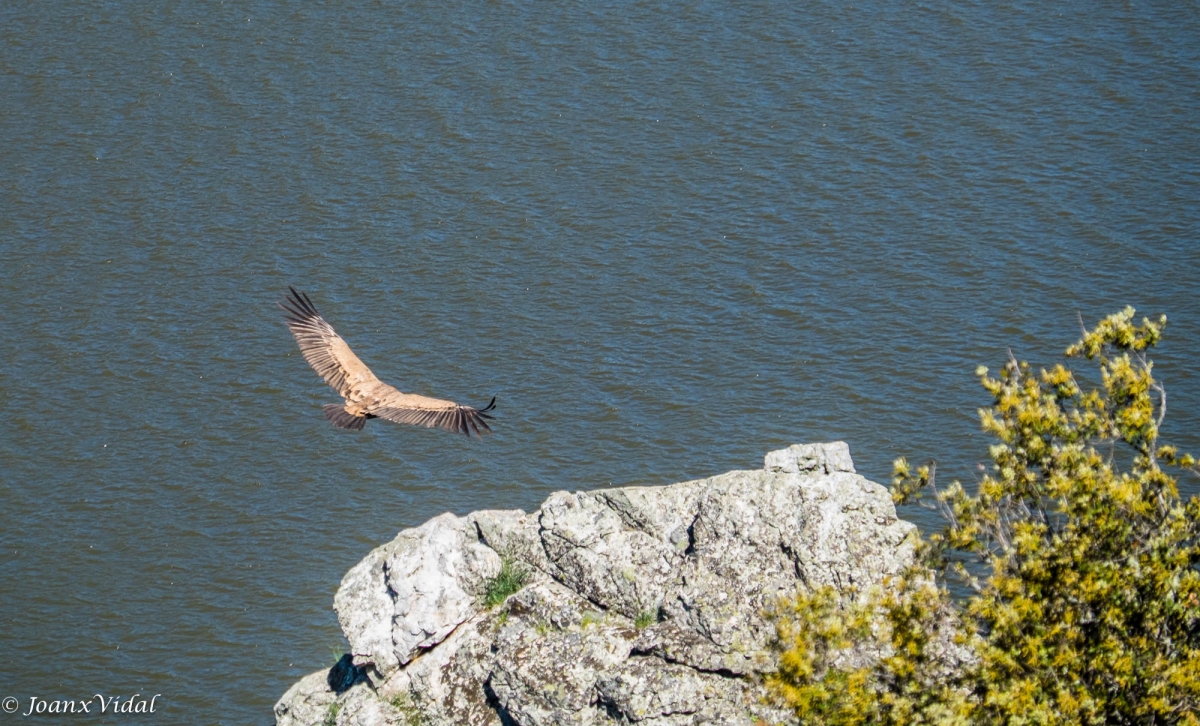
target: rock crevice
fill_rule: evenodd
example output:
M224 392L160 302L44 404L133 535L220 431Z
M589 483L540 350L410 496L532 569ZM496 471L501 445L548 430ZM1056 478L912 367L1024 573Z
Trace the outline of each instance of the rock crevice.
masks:
M551 495L537 512L483 511L460 517L444 513L373 551L345 576L333 603L352 652L339 666L352 666L371 676L334 693L326 670L310 675L292 687L274 707L278 724L380 724L533 726L636 723L651 726L770 723L783 717L762 702L754 676L774 667L773 627L762 615L781 598L822 583L839 589L876 584L912 562L915 526L897 519L888 491L856 474L846 444L799 445L767 454L763 470L739 471L663 487L633 487ZM529 572L527 584L499 607L485 609L481 595L505 558Z

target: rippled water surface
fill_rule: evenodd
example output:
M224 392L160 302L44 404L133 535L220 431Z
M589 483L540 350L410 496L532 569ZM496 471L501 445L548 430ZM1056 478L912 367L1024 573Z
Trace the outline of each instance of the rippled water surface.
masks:
M970 479L987 450L974 413L988 402L972 370L1015 356L1048 365L1087 323L1128 304L1172 318L1155 370L1169 388L1168 438L1200 451L1200 17L1188 3L725 3L191 2L6 2L0 9L0 538L0 696L59 698L159 693L157 723L269 724L272 704L299 676L331 664L344 646L330 602L343 573L376 545L442 511L536 507L553 490L671 482L760 465L764 452L797 442L845 439L866 476L886 482L893 457L938 458L942 475ZM405 389L481 405L498 395L496 434L483 441L373 421L359 435L331 428L319 407L336 398L303 363L274 305L290 284L302 288L379 376Z

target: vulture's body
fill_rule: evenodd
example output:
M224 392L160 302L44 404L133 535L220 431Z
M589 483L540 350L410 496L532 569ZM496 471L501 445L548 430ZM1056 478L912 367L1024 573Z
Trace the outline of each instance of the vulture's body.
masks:
M292 294L279 305L287 312L286 323L293 334L305 359L322 378L345 399L345 404L325 404L323 408L326 418L340 428L361 430L368 418L382 418L398 423L441 428L466 434L491 432L486 420L492 417L486 413L494 408L495 399L486 407L478 409L448 401L403 392L379 380L320 315L308 296L288 287Z

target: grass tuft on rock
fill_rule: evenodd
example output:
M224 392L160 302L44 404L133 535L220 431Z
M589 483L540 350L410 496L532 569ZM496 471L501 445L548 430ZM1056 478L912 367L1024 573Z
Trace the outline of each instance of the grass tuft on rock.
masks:
M335 701L330 704L321 726L336 726L337 721L337 717L342 707L340 702Z
M426 726L428 722L424 715L410 699L406 694L400 693L393 697L390 702L393 708L399 712L404 720L401 722L402 726Z
M508 558L503 558L500 572L486 583L483 600L484 606L490 609L504 602L508 597L521 589L529 579L529 573L524 567Z

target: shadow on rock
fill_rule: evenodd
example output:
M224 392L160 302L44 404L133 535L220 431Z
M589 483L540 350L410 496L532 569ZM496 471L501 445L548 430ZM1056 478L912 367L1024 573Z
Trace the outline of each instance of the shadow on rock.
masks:
M340 695L355 685L366 680L367 676L364 670L354 665L351 654L344 654L334 666L330 668L326 680L329 687L334 693Z

